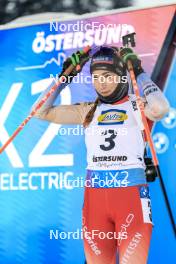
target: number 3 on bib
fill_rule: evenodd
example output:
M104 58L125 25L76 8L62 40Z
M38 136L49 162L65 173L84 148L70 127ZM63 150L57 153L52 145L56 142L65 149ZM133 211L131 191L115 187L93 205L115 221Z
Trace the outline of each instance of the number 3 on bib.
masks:
M114 148L115 147L115 143L114 139L116 138L117 134L114 133L116 132L112 129L108 129L110 130L104 130L106 131L102 132L102 135L107 135L109 132L110 136L106 137L105 138L105 142L109 143L106 145L101 144L100 147L102 150L107 151L108 151Z

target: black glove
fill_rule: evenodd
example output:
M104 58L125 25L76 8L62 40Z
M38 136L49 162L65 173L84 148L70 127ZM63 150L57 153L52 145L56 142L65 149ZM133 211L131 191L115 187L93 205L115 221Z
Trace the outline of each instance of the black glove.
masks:
M144 161L146 166L145 173L147 182L154 182L157 176L157 172L153 163L152 159L148 157L144 157Z
M144 71L141 65L141 61L138 57L133 51L131 48L121 48L120 53L120 55L125 64L127 64L127 61L130 60L133 66L135 77L136 77L140 74L144 72Z
M63 68L60 74L59 73L59 78L63 75L64 71L71 65L75 66L74 67L73 71L67 76L64 75L67 78L67 82L70 83L74 77L75 76L80 72L85 64L89 59L89 55L88 53L84 53L81 49L81 51L77 51L77 52L72 54L71 57L69 57L65 60L63 64Z

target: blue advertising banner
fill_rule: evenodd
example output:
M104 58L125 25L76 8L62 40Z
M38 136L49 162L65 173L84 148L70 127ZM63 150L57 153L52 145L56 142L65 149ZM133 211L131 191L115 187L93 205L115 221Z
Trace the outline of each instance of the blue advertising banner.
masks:
M156 123L153 129L153 139L157 153L159 161L161 172L166 190L174 218L175 223L176 221L176 202L175 198L176 194L176 179L175 175L176 149L176 94L175 90L176 72L176 54L175 52L164 89L166 97L168 98L171 107L169 113L160 121ZM152 199L153 216L155 227L154 225L150 254L149 263L153 263L176 262L176 250L175 252L176 241L166 207L163 194L159 182L158 178L154 183L150 184L151 197Z
M0 263L74 263L74 259L78 258L82 264L84 259L82 241L79 235L75 240L63 238L58 241L57 232L73 232L81 229L81 212L83 192L83 183L86 165L85 156L84 137L79 133L80 127L72 127L73 131L68 135L67 131L70 126L63 126L38 120L34 118L30 122L8 148L0 156L0 228L1 232L0 239ZM38 55L38 51L35 47L36 33L42 31L49 35L49 24L47 25L26 27L17 29L1 31L1 60L0 71L1 95L0 99L1 111L0 116L1 124L0 135L2 145L29 113L32 106L42 91L46 89L52 81L50 74L57 77L67 53L61 49L59 53L55 50ZM56 104L69 104L83 100L91 100L93 96L86 88L82 89L77 84L73 87L67 87L58 98ZM73 189L74 184L79 186Z

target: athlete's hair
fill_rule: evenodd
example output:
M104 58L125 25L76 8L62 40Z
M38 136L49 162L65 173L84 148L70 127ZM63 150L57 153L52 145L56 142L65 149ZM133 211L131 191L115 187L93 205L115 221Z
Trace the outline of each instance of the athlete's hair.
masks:
M85 128L90 124L92 120L97 107L100 102L100 101L99 97L97 97L94 103L94 104L87 114L83 123L84 128Z

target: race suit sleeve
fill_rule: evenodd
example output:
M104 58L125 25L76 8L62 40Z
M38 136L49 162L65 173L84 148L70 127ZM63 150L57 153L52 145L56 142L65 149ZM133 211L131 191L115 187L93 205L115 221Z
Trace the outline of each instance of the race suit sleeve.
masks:
M145 107L144 111L147 118L153 121L156 121L161 119L169 110L169 103L168 101L162 92L159 88L149 77L146 73L142 73L138 76L137 81L139 88L143 90L144 95Z
M91 108L93 105L93 103L81 103L73 105L64 105L54 106L53 104L57 97L60 93L67 85L67 83L62 83L60 87L53 93L36 113L34 117L45 120L55 123L62 124L83 124L85 118L88 112ZM35 110L35 107L48 92L55 83L54 79L53 81L49 87L42 93L34 104L31 110Z

